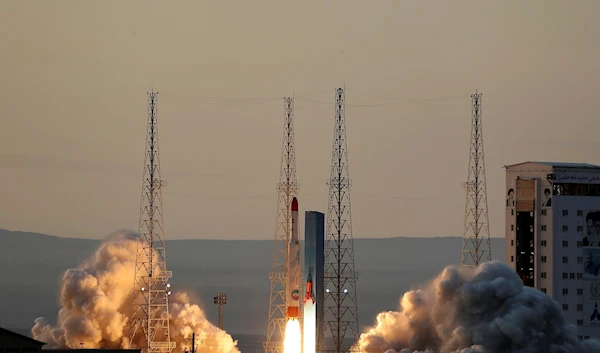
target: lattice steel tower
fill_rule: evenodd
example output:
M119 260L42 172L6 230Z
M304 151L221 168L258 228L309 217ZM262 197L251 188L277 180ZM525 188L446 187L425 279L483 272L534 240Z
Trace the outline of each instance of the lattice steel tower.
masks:
M350 190L351 182L349 177L345 117L345 106L344 89L338 88L336 92L336 108L330 178L328 182L329 188L329 199L327 219L327 227L325 243L325 278L324 332L318 338L320 351L344 352L349 349L351 345L355 344L359 337L357 298L356 287L357 275L355 271L350 200ZM331 336L327 337L327 331ZM350 336L346 337L349 332Z
M489 229L488 211L485 168L482 129L481 106L482 94L476 92L471 96L472 100L472 120L468 175L468 181L462 185L466 190L466 200L463 239L462 259L461 264L464 266L476 266L483 262L491 260L491 247Z
M291 203L293 198L298 196L299 186L297 182L296 171L294 131L294 98L284 98L284 125L279 184L277 184L278 200L272 271L270 275L270 301L268 317L268 326L267 335L264 347L266 353L283 353L283 343L286 324L286 296L287 274L287 247L291 234Z
M158 93L152 91L148 96L148 119L147 138L139 226L134 283L131 319L130 324L130 342L133 347L138 346L145 353L170 353L175 346L175 342L170 342L168 299L170 292L168 281L172 273L167 271L162 206L162 188L164 184L160 177L159 149L156 106Z

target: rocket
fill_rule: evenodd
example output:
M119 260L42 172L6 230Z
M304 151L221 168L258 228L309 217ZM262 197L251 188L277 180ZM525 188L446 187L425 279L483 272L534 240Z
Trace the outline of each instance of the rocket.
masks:
M300 250L298 232L298 202L296 197L294 197L291 204L291 211L292 227L291 237L287 247L287 257L288 261L287 265L287 282L286 305L286 318L299 318L299 306L300 292L299 288L300 280Z
M311 300L313 305L314 304L315 304L313 289L312 274L310 273L307 281L305 285L306 288L305 295L303 302L305 305L307 301Z

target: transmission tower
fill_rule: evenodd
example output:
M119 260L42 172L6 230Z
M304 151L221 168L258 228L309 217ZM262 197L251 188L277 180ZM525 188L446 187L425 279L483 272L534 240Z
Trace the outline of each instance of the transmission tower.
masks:
M489 228L486 181L482 131L481 108L482 94L477 92L471 96L472 100L472 120L468 175L468 181L462 185L466 190L466 200L463 239L462 260L461 264L464 266L476 266L483 262L491 260L491 249Z
M321 333L318 338L320 351L332 351L338 353L344 352L358 341L359 334L358 315L356 285L357 277L355 270L350 201L350 190L351 182L349 178L347 146L345 120L345 106L344 89L338 88L336 92L336 109L331 168L331 174L328 182L329 188L329 199L327 219L327 230L325 244L325 277L324 330L330 333L333 346L329 343L325 333ZM350 337L353 342L347 342ZM350 336L346 338L348 332Z
M170 292L170 285L168 281L172 274L171 271L167 271L162 206L162 188L165 184L160 178L160 169L156 104L158 92L150 92L148 96L148 123L141 205L135 271L131 319L130 324L130 341L132 345L139 345L143 353L170 353L175 346L175 342L170 342L168 299Z
M286 297L287 275L287 247L291 234L291 203L293 198L298 196L299 186L297 182L296 170L294 134L294 98L284 98L284 126L280 173L280 179L277 185L278 200L272 271L270 275L270 299L267 335L264 347L266 353L283 353L283 343L286 324Z

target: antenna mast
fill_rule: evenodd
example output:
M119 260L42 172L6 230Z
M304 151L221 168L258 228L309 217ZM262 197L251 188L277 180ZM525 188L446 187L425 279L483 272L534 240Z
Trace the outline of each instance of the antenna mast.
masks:
M355 271L350 200L350 191L351 181L349 177L345 117L345 98L344 89L338 88L336 92L336 108L331 167L331 174L328 182L329 188L329 201L327 219L327 230L325 244L325 283L324 330L330 332L334 347L325 342L325 333L318 333L319 351L331 351L337 353L341 353L346 351L357 342L359 335L358 312L356 287L357 275ZM349 332L352 342L348 343L343 340Z
M471 96L472 100L472 118L470 152L468 174L468 181L462 185L466 190L466 200L463 239L462 258L461 264L464 266L477 266L482 262L491 261L491 245L490 241L486 183L482 130L481 109L482 94L477 92Z
M132 307L132 312L130 320L130 345L140 347L143 353L170 353L175 347L175 342L170 341L168 298L170 294L170 285L168 281L172 275L171 271L167 271L162 206L162 189L164 182L160 177L160 169L156 104L158 92L150 92L148 96L148 122L144 172L137 247Z
M296 171L294 131L294 99L289 97L284 99L284 125L280 174L280 179L277 185L278 199L272 270L270 277L271 282L267 337L264 343L265 353L283 353L283 344L286 325L286 297L287 275L287 247L291 234L291 203L293 198L298 196L299 186L297 182Z

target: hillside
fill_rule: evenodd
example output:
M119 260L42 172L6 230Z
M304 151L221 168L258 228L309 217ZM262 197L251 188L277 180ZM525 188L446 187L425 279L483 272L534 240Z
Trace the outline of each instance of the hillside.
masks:
M229 302L224 309L224 327L230 332L249 335L263 335L266 328L269 294L269 284L268 275L271 269L273 241L172 240L167 242L168 265L174 274L172 282L173 288L186 288L196 293L212 322L217 322L217 309L211 299L217 292L227 292ZM59 279L66 269L75 266L93 254L100 241L94 240L63 238L39 234L0 230L0 289L0 326L18 329L29 329L37 316L46 316L51 322L56 319L58 309ZM437 273L447 264L460 262L461 239L456 237L434 238L355 239L356 268L359 274L358 288L359 314L362 327L371 325L378 312L395 309L398 305L398 298L413 285L425 282ZM505 250L503 239L492 239L493 259L503 259Z

